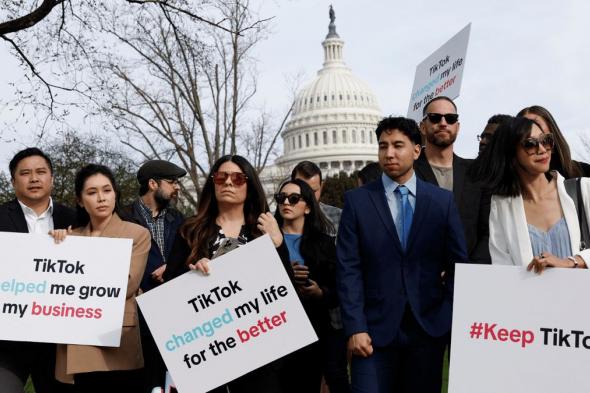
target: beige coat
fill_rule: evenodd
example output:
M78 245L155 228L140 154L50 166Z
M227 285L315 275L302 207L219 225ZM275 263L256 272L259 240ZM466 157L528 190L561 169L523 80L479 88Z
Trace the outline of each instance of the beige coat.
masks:
M127 288L120 347L115 348L84 345L57 345L57 352L55 376L60 382L73 383L74 374L87 372L137 369L143 367L143 357L141 347L137 308L135 297L139 291L139 287L145 268L148 255L151 245L151 237L149 231L141 226L130 222L122 221L115 213L100 237L115 238L132 238L133 242L129 276ZM73 235L82 236L90 236L90 225L74 230Z

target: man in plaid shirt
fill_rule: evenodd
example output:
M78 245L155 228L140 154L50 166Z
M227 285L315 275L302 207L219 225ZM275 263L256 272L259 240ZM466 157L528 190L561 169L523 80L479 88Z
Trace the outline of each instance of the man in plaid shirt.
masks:
M137 173L137 177L140 187L139 192L140 196L133 204L125 208L123 212L123 217L149 229L152 237L152 242L144 275L140 287L145 292L163 283L163 274L166 268L166 263L179 228L184 221L183 215L169 204L177 199L180 188L179 179L187 174L185 170L170 162L161 160L152 160L142 164ZM166 368L151 334L143 317L140 312L140 327L145 366L145 391L150 391L155 387L164 386Z

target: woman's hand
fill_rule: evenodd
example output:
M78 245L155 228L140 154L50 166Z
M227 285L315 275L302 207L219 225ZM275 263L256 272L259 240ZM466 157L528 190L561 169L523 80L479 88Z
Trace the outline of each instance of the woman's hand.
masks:
M72 233L72 229L70 225L67 229L57 229L51 230L47 233L54 238L55 245L56 244L58 244L65 240L66 237Z
M527 267L527 271L534 270L535 273L540 274L548 267L554 267L569 268L573 267L573 262L568 259L561 259L555 256L548 252L543 252L534 257Z
M316 282L312 280L307 280L306 285L297 286L297 290L303 298L314 298L319 299L323 297L323 292Z
M210 266L209 268L210 259L206 258L202 258L197 261L197 262L193 264L189 264L189 269L192 270L196 270L200 272L204 275L209 275L210 273Z
M292 264L294 275L294 279L296 283L296 284L301 286L305 285L308 280L309 276L309 271L308 267L297 262L292 262Z
M271 238L275 247L279 247L283 241L283 236L281 231L275 218L270 212L266 212L261 214L258 218L257 223L258 221L257 228L264 234L268 234Z

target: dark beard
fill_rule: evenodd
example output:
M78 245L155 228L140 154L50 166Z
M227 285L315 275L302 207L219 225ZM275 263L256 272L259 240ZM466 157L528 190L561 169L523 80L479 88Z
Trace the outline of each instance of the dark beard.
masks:
M429 143L435 146L443 148L447 147L451 145L455 142L457 135L451 136L450 139L441 139L439 138L435 135L429 135L431 134L427 135L427 139Z
M169 206L171 202L171 198L166 198L160 190L157 190L154 195L154 199L158 207L158 210L161 211L165 209Z

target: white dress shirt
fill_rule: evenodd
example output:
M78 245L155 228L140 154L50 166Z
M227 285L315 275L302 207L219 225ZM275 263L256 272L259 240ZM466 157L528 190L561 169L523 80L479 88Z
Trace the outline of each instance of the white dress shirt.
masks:
M42 234L48 234L49 231L54 229L53 214L53 204L51 196L49 200L49 205L47 209L38 216L35 211L21 202L21 201L17 199L21 207L24 214L28 229L29 233Z

